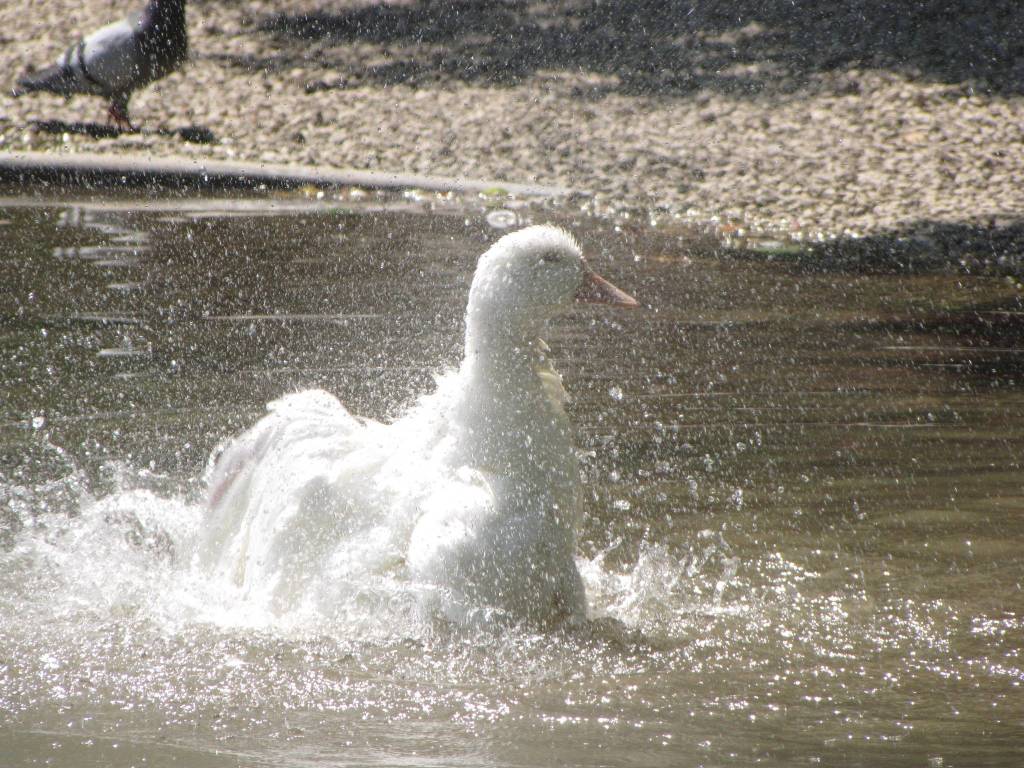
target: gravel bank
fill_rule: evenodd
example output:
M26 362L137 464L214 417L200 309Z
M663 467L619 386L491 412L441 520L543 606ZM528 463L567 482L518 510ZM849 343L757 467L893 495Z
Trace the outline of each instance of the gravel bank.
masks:
M1002 225L1024 220L1024 13L1018 0L911 4L879 0L779 3L749 2L483 2L399 3L197 0L188 6L192 59L184 70L135 95L130 108L143 133L103 139L47 133L31 127L31 119L102 122L105 109L98 98L2 97L0 149L187 155L529 182L590 190L602 212L626 206L733 219L774 229L866 234L941 224ZM75 37L125 12L124 0L52 0L31 6L9 0L0 5L0 22L7 33L0 60L11 81L29 64L46 65ZM155 131L194 124L214 132L214 144L194 144Z

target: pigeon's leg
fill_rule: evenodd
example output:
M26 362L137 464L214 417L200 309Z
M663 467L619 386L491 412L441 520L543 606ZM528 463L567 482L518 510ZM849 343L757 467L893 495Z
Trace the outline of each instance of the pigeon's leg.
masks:
M113 123L119 130L126 131L136 131L135 127L131 122L128 113L128 96L119 94L114 96L111 100L108 112L108 124Z

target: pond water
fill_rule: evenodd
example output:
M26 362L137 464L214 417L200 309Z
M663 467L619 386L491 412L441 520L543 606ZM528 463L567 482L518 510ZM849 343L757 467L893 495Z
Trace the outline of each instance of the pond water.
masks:
M0 383L0 765L259 765L1018 766L1024 758L1024 354L1018 286L1000 277L971 276L956 268L894 273L798 264L780 254L739 257L670 228L624 227L531 207L502 212L371 196L361 202L305 202L300 199L52 202L0 199ZM463 306L475 259L506 225L525 220L561 222L577 234L596 269L640 299L645 309L628 313L581 308L551 326L547 339L567 384L587 492L579 555L594 623L589 630L544 634L505 630L443 633L420 626L397 608L348 602L306 623L229 611L192 566L196 532L203 525L202 473L213 446L257 419L266 402L287 391L316 385L336 393L355 413L393 418L460 356Z

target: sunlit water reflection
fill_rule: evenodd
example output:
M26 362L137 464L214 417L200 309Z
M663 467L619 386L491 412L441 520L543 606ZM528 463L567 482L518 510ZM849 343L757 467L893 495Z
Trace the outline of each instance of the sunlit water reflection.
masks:
M1024 573L1022 351L1013 341L1016 288L999 279L935 273L892 275L799 269L778 260L726 258L667 231L627 230L527 210L501 214L378 201L343 210L285 201L162 202L141 210L117 204L27 205L10 200L0 213L3 354L0 369L0 763L68 765L543 765L1017 765L1024 753ZM251 422L271 398L297 387L324 386L361 414L393 417L459 356L463 305L475 258L513 217L567 223L603 274L641 298L648 309L627 315L581 310L554 325L548 337L571 394L588 495L579 562L596 622L589 630L551 636L501 630L445 633L417 622L406 593L350 593L330 610L280 617L247 613L216 593L191 564L203 521L201 471L213 445Z

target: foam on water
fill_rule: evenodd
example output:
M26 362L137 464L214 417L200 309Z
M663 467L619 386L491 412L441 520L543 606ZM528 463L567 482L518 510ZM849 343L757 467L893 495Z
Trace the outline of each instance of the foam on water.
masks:
M228 630L256 630L283 637L331 636L340 640L381 641L432 636L439 627L426 607L435 604L432 588L411 580L402 564L398 541L409 532L387 530L385 519L362 527L352 539L327 542L332 549L329 557L310 558L308 572L294 600L286 603L274 598L273 574L267 576L268 583L242 588L204 564L201 554L208 511L199 489L175 486L169 479L117 465L106 467L115 487L95 496L79 471L32 487L7 484L1 490L18 517L10 547L0 553L4 610L10 616L36 613L40 618L90 616L97 621L139 618L173 633L188 624L207 624ZM590 616L611 619L632 627L672 632L673 622L692 613L740 610L723 601L723 592L738 568L722 536L706 530L682 557L660 544L644 545L631 568L610 568L605 563L608 551L576 559L587 590ZM496 619L491 613L466 606L467 624L479 630ZM321 531L310 531L308 539L319 551L324 536L339 536L335 525L327 521Z

